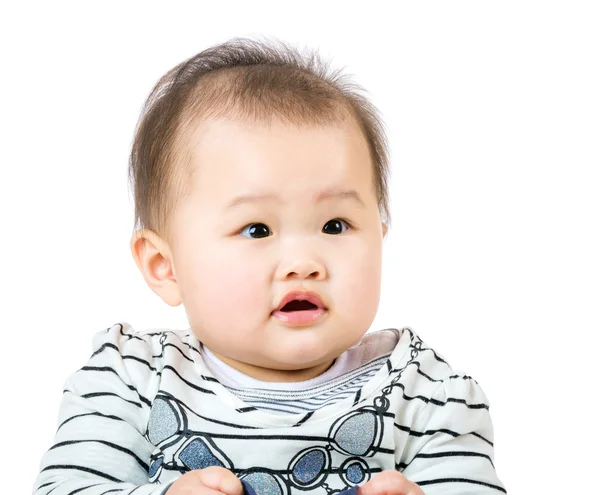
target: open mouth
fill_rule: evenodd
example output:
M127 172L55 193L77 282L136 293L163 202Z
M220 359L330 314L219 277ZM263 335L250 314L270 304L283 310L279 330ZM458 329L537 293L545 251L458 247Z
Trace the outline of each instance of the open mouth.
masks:
M290 293L283 299L288 301L279 308L272 312L272 317L279 321L279 323L291 328L316 325L325 318L328 312L321 301L320 297L314 293L310 293L296 294Z
M316 305L308 301L304 300L293 300L282 307L280 311L285 312L301 311L319 309Z

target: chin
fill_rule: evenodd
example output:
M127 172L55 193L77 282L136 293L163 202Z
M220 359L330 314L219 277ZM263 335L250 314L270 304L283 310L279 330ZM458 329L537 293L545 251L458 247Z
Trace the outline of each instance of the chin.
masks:
M278 346L278 351L273 357L277 364L278 369L285 370L297 370L309 368L320 365L335 358L344 351L337 352L335 349L326 348L321 344L305 343L303 346L302 343L291 343L289 347Z

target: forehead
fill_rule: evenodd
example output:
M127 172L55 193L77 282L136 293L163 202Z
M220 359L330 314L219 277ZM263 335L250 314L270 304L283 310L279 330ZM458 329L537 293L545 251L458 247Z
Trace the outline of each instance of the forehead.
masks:
M322 126L296 125L275 121L268 123L249 123L224 117L203 122L192 132L190 143L193 190L192 195L199 195L205 201L228 203L236 197L247 195L259 195L270 196L274 199L310 200L328 193L355 190L362 197L368 195L373 189L372 164L367 143L359 127L353 120Z

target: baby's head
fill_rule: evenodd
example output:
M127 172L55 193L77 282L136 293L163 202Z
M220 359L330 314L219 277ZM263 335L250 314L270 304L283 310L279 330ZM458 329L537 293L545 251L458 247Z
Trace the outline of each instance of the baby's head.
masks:
M374 320L380 297L382 243L389 223L387 183L388 169L386 143L381 123L373 106L337 73L332 75L315 54L305 56L283 44L235 40L204 51L174 68L159 81L148 98L137 128L130 160L130 178L134 191L136 224L131 243L133 256L150 288L172 307L183 303L192 331L213 353L238 370L265 381L307 380L325 371L336 357L362 338ZM279 307L292 290L301 298L309 292L321 299Z

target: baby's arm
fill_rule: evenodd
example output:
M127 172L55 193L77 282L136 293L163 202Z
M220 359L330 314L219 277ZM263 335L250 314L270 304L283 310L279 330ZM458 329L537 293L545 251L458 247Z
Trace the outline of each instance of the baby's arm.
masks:
M138 337L122 334L120 325L97 334L94 339L94 351L86 366L69 377L66 382L59 413L59 425L54 438L54 444L42 458L39 473L34 486L34 495L65 495L73 493L84 495L109 492L113 495L130 494L135 488L135 495L161 495L167 490L167 486L148 483L148 464L154 447L144 436L150 409L150 404L159 379L157 371L152 369L152 353L147 343Z
M409 479L417 483L427 495L471 495L499 495L506 492L496 473L493 462L493 430L487 398L480 387L471 377L460 377L445 379L417 417L416 423L409 426L397 424L397 436L410 439L408 455L398 462L397 468Z

